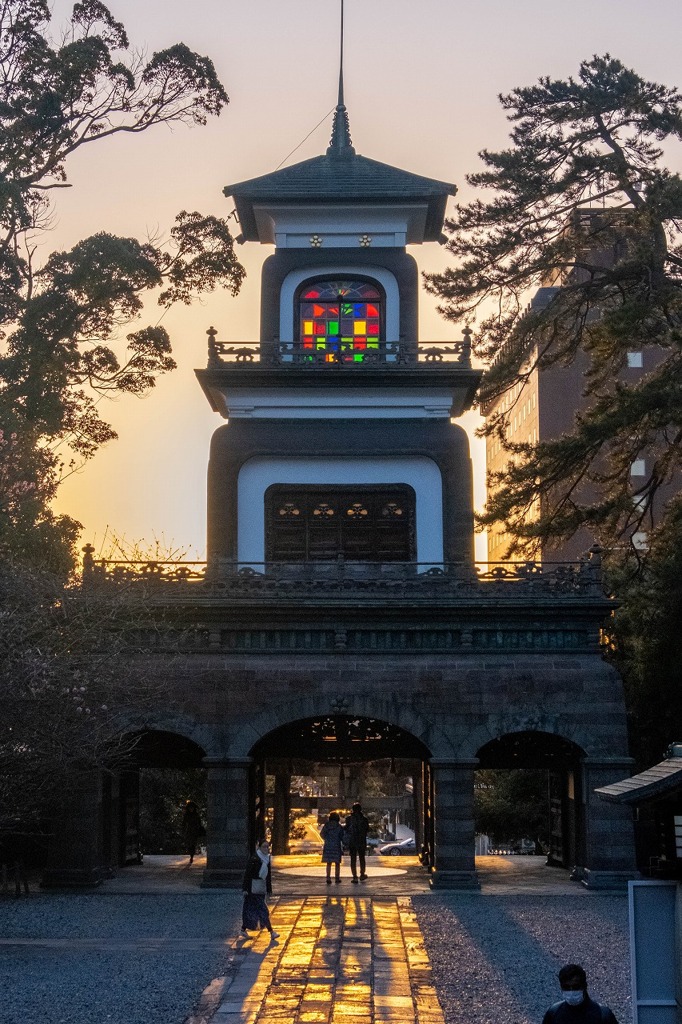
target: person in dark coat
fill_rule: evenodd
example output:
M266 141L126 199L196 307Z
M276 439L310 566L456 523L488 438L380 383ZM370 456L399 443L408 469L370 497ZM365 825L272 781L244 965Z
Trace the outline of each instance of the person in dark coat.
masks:
M352 879L352 883L358 883L357 866L358 860L360 869L360 881L367 880L366 867L366 857L367 837L369 829L369 821L362 811L360 802L355 802L352 807L352 811L345 824L346 841L350 852Z
M272 894L271 868L270 846L267 840L261 840L258 844L254 855L247 861L242 884L244 898L241 933L248 936L248 931L265 928L270 934L272 941L279 935L272 927L265 896Z
M579 964L566 964L558 973L561 989L562 999L551 1006L544 1015L543 1024L619 1024L610 1008L591 999L587 991L586 971Z
M199 838L206 835L205 829L202 823L198 807L195 802L187 799L182 821L182 828L183 844L186 852L189 856L189 863L192 865L196 851Z
M331 812L326 823L322 827L320 834L323 840L322 860L326 865L326 883L331 885L331 870L333 864L335 868L335 883L341 883L340 868L343 853L343 844L344 830L340 823L339 813Z

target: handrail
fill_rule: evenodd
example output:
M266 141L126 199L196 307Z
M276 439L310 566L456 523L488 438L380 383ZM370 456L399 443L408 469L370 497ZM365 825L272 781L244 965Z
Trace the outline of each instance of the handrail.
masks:
M210 327L208 331L208 367L212 368L235 364L242 366L254 365L267 366L341 366L359 369L378 366L395 367L453 364L468 368L471 364L471 331L465 327L461 341L445 342L408 342L403 338L393 341L367 340L363 349L353 342L318 342L313 339L309 342L274 340L271 346L261 346L255 343L244 344L218 341L216 328Z
M327 562L273 562L239 561L217 558L211 561L147 559L130 560L95 558L93 546L84 547L83 585L134 583L144 583L175 588L184 584L201 585L222 593L247 594L343 593L352 590L367 594L375 592L409 592L415 595L437 593L447 596L455 593L476 592L483 594L499 587L509 594L529 590L567 594L601 591L601 550L595 547L591 550L589 559L571 563L534 562L396 562L374 563L349 561L341 558Z

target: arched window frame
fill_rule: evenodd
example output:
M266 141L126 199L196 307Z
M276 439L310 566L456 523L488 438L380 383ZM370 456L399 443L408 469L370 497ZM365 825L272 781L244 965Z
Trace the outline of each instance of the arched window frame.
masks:
M297 303L296 298L299 286L321 277L328 280L344 278L349 279L365 278L381 287L386 296L385 319L385 335L387 343L400 341L400 313L401 305L400 290L395 275L387 268L372 264L360 267L341 262L322 267L316 264L293 268L285 277L280 286L279 307L279 341L285 344L293 343L297 337L295 324Z

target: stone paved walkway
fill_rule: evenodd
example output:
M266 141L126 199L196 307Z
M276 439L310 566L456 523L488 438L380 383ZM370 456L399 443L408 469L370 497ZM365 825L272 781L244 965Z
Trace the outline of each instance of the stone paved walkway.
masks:
M236 954L234 971L228 976L215 979L204 992L197 1011L185 1024L376 1024L443 1024L443 1016L432 981L431 968L417 920L408 897L391 898L330 896L277 900L271 909L272 926L280 933L276 943L270 943L267 932L231 943Z

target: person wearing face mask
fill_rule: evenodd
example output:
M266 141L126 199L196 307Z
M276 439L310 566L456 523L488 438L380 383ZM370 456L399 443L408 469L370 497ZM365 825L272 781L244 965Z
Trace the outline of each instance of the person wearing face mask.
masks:
M544 1015L543 1024L619 1024L609 1007L592 1000L588 994L586 974L582 966L575 964L566 964L558 973L561 990L562 999L551 1006Z

